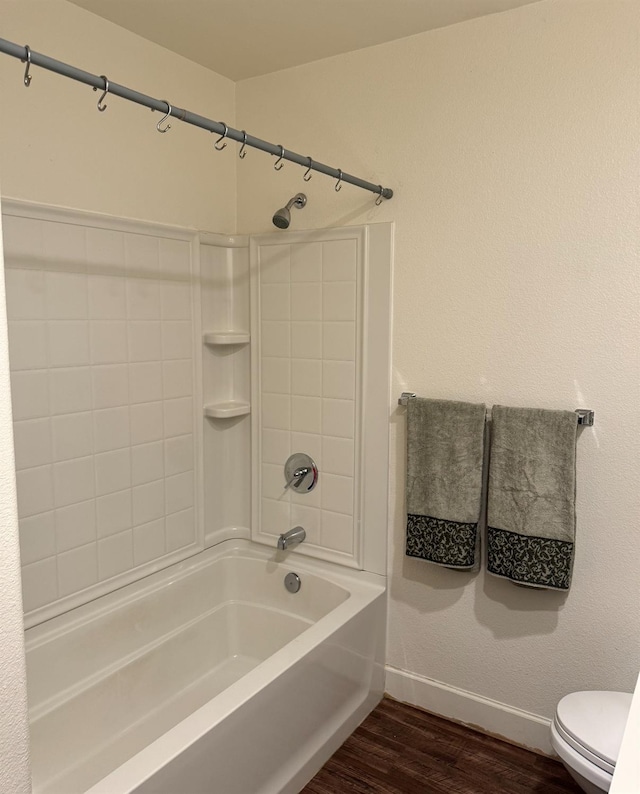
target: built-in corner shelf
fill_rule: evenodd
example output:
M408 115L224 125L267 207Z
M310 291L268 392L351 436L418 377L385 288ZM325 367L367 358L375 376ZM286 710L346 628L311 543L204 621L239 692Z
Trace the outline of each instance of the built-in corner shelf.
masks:
M243 345L249 343L250 339L250 332L226 330L221 331L213 331L204 333L203 338L204 343L208 345Z
M248 403L234 400L207 405L204 408L204 415L211 418L223 419L236 417L248 414L250 413L250 404Z

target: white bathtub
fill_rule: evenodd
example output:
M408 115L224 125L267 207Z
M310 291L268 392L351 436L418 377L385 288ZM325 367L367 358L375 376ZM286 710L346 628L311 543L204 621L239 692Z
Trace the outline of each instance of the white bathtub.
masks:
M385 618L384 580L380 577L257 546L244 541L231 541L27 631L27 659L33 781L35 794L122 794L126 792L178 794L269 794L298 792L382 697ZM299 574L303 584L296 595L284 589L284 575L292 570Z

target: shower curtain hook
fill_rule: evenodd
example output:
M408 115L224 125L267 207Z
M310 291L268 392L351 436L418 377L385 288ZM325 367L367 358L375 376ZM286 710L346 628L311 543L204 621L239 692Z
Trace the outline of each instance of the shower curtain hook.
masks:
M280 155L278 159L274 165L274 169L277 171L281 170L283 167L283 163L281 162L284 156L284 148L282 145L278 145L280 149Z
M164 100L168 107L168 111L161 119L156 126L157 130L161 133L165 133L171 128L171 124L167 124L165 128L161 128L161 124L170 116L172 111L172 107L168 101Z
M383 196L383 189L382 185L379 185L379 195L375 202L375 206L380 206L384 197Z
M216 142L213 147L218 151L222 151L227 145L226 141L220 146L219 144L226 138L228 131L228 126L223 122L221 122L224 128L224 131L222 135Z
M21 59L23 63L26 62L26 66L24 76L24 83L25 87L29 87L32 79L32 76L28 73L31 65L31 51L29 45L25 45L26 57Z
M246 131L242 130L243 136L243 140L242 145L239 152L239 157L240 159L244 159L246 157L246 153L245 149L247 144L247 135Z
M309 164L308 168L303 177L304 182L309 182L312 176L311 172L312 170L313 161L311 157L308 157Z
M100 75L104 81L105 85L104 90L97 103L97 107L99 111L103 112L107 108L107 104L102 103L109 91L109 81L105 75ZM97 92L98 88L94 86L92 90Z
M338 192L340 191L342 187L342 183L343 173L341 169L338 169L339 176L338 181L335 187L335 191Z

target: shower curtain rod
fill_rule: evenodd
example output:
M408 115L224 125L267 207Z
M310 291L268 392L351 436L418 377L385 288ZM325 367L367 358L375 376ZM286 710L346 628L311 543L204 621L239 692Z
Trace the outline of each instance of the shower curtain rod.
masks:
M32 51L28 45L22 46L7 40L0 38L0 52L16 58L27 64L24 81L27 88L32 79L28 72L30 65L38 66L106 92L171 116L179 120L220 135L240 143L266 152L279 158L275 166L283 159L307 168L307 172L314 170L339 180L334 189L339 190L343 181L379 195L378 203L393 196L393 190L361 179L352 175L286 149L280 145L275 145L224 124L171 105L165 100L159 100L134 90L110 81L104 76L97 76L37 52Z

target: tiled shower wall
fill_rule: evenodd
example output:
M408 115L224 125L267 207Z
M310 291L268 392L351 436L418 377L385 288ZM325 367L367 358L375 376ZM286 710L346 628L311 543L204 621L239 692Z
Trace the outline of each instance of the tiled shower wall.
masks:
M6 279L24 604L26 613L82 593L86 600L104 583L121 581L125 575L186 551L199 543L195 496L196 451L194 441L194 314L190 241L163 236L145 227L131 231L94 227L82 220L46 220L9 214L4 217Z
M357 442L356 405L359 362L358 347L360 238L312 240L284 245L258 245L259 267L255 268L259 301L259 382L261 462L259 504L259 536L276 536L297 525L303 525L308 536L300 551L333 558L357 557L356 530L357 516L355 466ZM289 454L304 451L314 459L320 470L318 485L310 494L285 490L283 466Z

